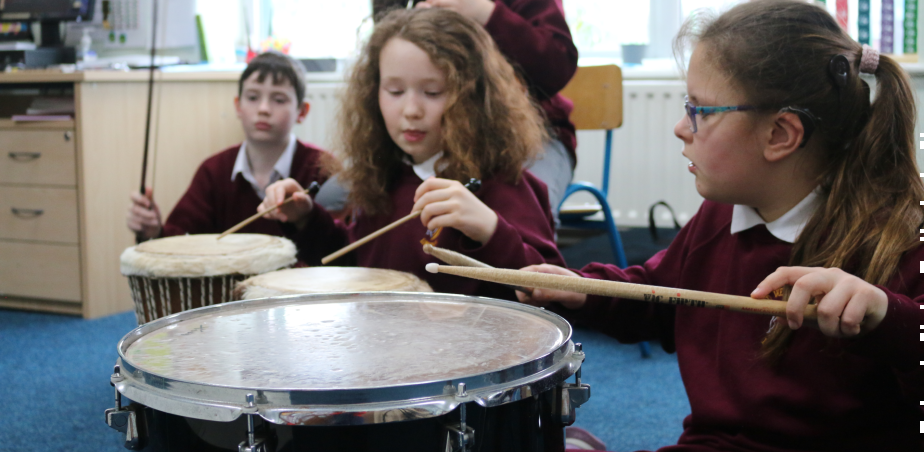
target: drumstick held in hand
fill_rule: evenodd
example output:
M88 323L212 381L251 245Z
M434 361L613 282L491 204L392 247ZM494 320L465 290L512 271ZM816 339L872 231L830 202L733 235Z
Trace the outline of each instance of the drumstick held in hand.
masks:
M594 279L525 271L490 268L479 268L448 266L431 263L426 266L427 271L434 273L446 273L486 281L527 286L537 288L554 289L587 294L615 297L665 304L723 309L732 311L785 317L787 303L783 301L753 298L715 293ZM811 304L805 307L804 315L805 319L817 319L817 305Z
M322 264L326 264L361 246L370 241L404 223L420 215L422 211L415 211L405 216L353 243L321 259Z
M291 196L281 203L265 211L257 213L237 224L219 235L216 240L219 240L224 237L237 231L265 215L290 202L295 198ZM319 185L315 180L305 189L301 192L313 197L319 191Z
M420 210L409 214L347 246L321 259L322 264L325 265L330 262L363 245L413 218L415 218L421 214ZM481 182L477 179L473 178L463 185L473 193L478 191L481 186Z
M459 266L483 268L495 268L478 260L454 251L434 246L429 244L425 244L422 249L426 254L431 255L447 263L455 266ZM504 284L516 290L532 296L532 290L528 288L520 286Z

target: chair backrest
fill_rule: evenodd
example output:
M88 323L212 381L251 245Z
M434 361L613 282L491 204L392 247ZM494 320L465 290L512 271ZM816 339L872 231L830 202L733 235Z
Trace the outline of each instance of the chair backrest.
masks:
M622 88L622 76L620 68L615 65L606 65L602 66L590 66L578 67L574 77L560 93L574 102L574 109L570 117L577 130L588 130L613 129L621 126L623 117Z

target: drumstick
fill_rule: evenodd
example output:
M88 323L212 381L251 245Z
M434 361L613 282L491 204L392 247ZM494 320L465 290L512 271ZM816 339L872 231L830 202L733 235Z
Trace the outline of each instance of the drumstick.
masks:
M322 264L326 265L328 263L361 246L404 223L411 219L415 218L422 213L419 211L415 211L397 220L351 244L321 259ZM472 178L463 186L475 193L481 186L481 182L477 179Z
M787 303L783 301L764 299L760 299L707 292L602 280L517 270L476 268L466 267L448 266L431 263L426 266L427 271L434 273L446 273L486 281L520 285L537 288L554 289L587 294L624 298L664 304L721 309L739 312L778 316L785 316ZM805 319L817 319L817 305L811 304L806 306L804 313Z
M322 264L326 264L361 246L370 241L404 223L420 215L422 211L415 211L374 232L351 244L321 259Z
M457 266L484 268L495 268L478 260L454 251L434 246L429 244L425 244L422 249L426 254L431 255L449 264ZM526 293L528 295L532 295L532 290L528 288L520 286L504 284L518 291Z
M286 200L275 206L262 212L259 212L246 219L220 234L216 240L218 240L226 236L237 231L265 215L290 202L294 199L293 195ZM318 193L319 185L315 180L309 185L309 187L300 192L312 196Z

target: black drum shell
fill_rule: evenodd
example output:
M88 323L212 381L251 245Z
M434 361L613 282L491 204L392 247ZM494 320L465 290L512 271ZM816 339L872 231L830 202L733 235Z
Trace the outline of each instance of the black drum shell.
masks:
M405 452L444 451L447 432L445 425L459 423L459 408L449 414L433 418L380 424L345 426L294 426L273 424L256 417L255 426L258 436L267 439L268 452L332 451ZM471 450L482 452L564 452L564 425L555 421L552 413L555 389L539 395L496 407L486 408L471 402L466 404L466 422L475 432L475 442ZM247 439L246 414L231 422L219 422L194 419L162 412L133 402L129 406L139 414L139 428L142 434L141 450L151 452L211 452L238 451L238 444Z

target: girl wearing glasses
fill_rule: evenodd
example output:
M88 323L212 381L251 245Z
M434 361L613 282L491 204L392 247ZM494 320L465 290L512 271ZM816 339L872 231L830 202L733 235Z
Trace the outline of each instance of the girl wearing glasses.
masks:
M915 160L915 106L909 79L895 61L853 41L823 8L802 0L760 0L739 5L715 19L693 18L684 25L676 41L678 49L693 47L688 69L686 112L675 127L699 193L707 200L668 248L642 265L623 269L595 262L576 272L549 265L526 267L534 271L783 300L783 286L792 286L785 318L639 302L540 289L529 296L518 292L521 302L552 306L577 324L597 328L625 342L659 339L665 351L676 353L692 409L677 444L661 451L924 451L922 402L924 393L924 343L918 336L924 321L924 280L921 276L924 248L920 246L924 189ZM809 302L818 304L818 324L804 321L801 313ZM875 101L860 73L870 74L877 85Z

